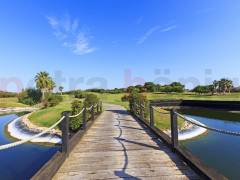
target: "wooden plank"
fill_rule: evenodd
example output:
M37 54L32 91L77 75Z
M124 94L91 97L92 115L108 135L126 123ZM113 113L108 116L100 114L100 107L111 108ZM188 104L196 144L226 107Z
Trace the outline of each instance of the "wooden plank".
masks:
M55 179L199 179L199 176L190 168L160 140L146 128L138 123L135 119L119 106L111 105L107 109L98 119L75 147L54 178Z

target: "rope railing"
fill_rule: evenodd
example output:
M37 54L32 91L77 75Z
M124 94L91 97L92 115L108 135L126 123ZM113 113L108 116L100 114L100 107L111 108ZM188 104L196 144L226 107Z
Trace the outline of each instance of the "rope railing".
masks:
M83 108L78 114L69 116L70 118L74 118L77 117L83 113L83 111L87 108Z
M32 141L32 140L42 136L43 135L47 133L53 129L59 124L62 122L65 117L64 115L62 118L50 127L47 129L38 134L34 135L31 137L24 140L18 141L13 143L2 145L0 146L0 150L8 149L13 147L21 145L26 143Z
M95 107L94 106L93 104L92 107L91 105L88 109L87 107L86 110L90 110Z
M26 139L11 143L3 145L0 145L0 151L3 150L11 148L17 146L27 143L48 133L49 132L62 122L67 116L63 115L59 120L50 127L46 129L40 133L37 134L32 136L33 137L27 138ZM79 116L86 110L91 110L99 105L100 104L95 104L97 105L93 105L88 108L86 108L84 107L78 114L69 116L68 117L69 118L74 118ZM94 118L94 114L93 113L92 118ZM100 111L101 109L101 103L100 105Z
M236 136L240 136L240 132L231 131L215 128L206 126L206 125L198 123L198 122L193 119L194 120L191 120L192 118L191 119L183 115L176 112L174 112L176 115L180 117L186 121L202 128L206 128L205 129L219 133L230 135Z

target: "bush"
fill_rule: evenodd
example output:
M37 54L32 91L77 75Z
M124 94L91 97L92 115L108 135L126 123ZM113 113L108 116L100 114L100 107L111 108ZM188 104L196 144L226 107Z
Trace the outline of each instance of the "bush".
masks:
M40 90L32 89L28 89L18 94L18 100L19 102L24 104L31 105L31 106L36 104L40 102L41 100L42 94Z
M124 102L129 101L129 95L125 95L120 99Z
M96 104L99 102L99 97L98 99L97 95L93 94L86 94L85 101L84 99L84 104L86 107L90 107L91 105Z
M48 107L53 107L57 105L61 102L62 102L63 99L62 96L56 94L48 93L50 94L46 94L45 99L43 101L43 105L45 108Z
M85 93L80 90L76 90L75 92L74 90L74 97L77 98L81 99L85 98Z
M136 107L138 112L140 112L140 107L141 106L143 106L143 114L144 118L147 118L149 113L148 102L147 97L144 95L140 93L132 92L129 96L129 102L130 112L134 113L134 104L135 104L139 105L139 107Z
M0 91L0 98L5 98L12 97L16 97L17 95L17 93L9 92Z
M77 131L82 125L82 117L80 114L80 116L73 118L71 118L69 123L70 129L70 130L74 131ZM72 114L74 115L79 113L82 109L83 108L82 103L81 101L76 100L72 102Z

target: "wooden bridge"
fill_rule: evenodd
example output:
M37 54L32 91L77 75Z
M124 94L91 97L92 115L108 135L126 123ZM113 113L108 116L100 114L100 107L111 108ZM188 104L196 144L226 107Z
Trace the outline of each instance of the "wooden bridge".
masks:
M128 112L121 107L116 105L108 105L105 110L97 119L92 126L74 148L58 171L53 179L124 179L200 179L200 177L181 159L155 135L141 123L128 114Z
M132 116L123 107L116 105L106 105L106 110L102 113L102 103L100 102L93 104L89 107L84 106L77 114L71 114L71 112L63 112L62 117L50 127L43 131L28 138L0 146L0 151L16 147L29 142L48 133L59 125L62 132L62 144L60 149L53 156L31 179L35 180L62 179L140 179L218 179L216 180L227 179L223 175L205 164L193 154L179 143L178 135L180 132L178 125L178 117L194 125L217 133L221 133L236 136L240 136L240 132L228 131L206 126L195 121L177 112L174 108L185 107L195 107L212 108L226 110L240 110L240 102L220 101L210 101L170 100L152 101L144 105L139 102L130 104ZM160 129L155 121L155 113L160 113L168 115L167 121L169 121L171 134L166 133ZM81 127L75 132L69 130L69 123L72 118L78 118L82 123ZM170 112L160 112L156 107L170 108ZM148 109L150 113L148 119Z
M225 177L212 168L207 166L191 152L179 144L179 138L178 117L188 122L205 129L216 132L236 136L240 136L240 132L232 132L205 126L198 123L176 112L175 108L180 106L201 107L240 110L240 102L229 102L221 101L217 102L211 101L194 101L180 100L178 101L151 101L148 107L140 102L130 104L131 114L119 105L106 105L104 113L103 110L101 101L88 107L84 106L77 114L71 114L71 112L63 112L62 117L50 127L43 131L28 138L0 146L0 151L16 147L29 142L44 135L60 125L62 140L61 148L53 156L49 161L45 163L35 175L31 179L33 180L64 179L168 179L227 179ZM168 115L167 121L169 121L170 125L171 134L167 134L156 126L155 117L156 112ZM75 132L69 130L69 123L72 118L78 118L82 123L81 127ZM161 112L156 109L156 106L160 107L170 108L170 112ZM150 113L148 119L148 109Z

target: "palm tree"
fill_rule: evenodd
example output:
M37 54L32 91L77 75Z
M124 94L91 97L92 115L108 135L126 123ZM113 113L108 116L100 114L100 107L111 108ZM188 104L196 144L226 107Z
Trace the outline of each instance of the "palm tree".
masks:
M61 96L62 94L64 88L65 87L61 86L60 85L59 90L61 92Z
M228 93L230 94L233 87L233 81L228 79L226 79L226 84Z
M213 92L214 90L213 94L218 92L219 88L219 81L215 80L213 82Z
M55 82L51 79L53 78L49 78L48 92L52 92L53 90L56 86Z
M35 77L36 87L41 90L42 94L42 99L46 98L45 97L45 92L46 92L50 89L52 88L53 90L53 87L55 83L54 83L49 75L50 74L44 71L41 72L39 72Z

